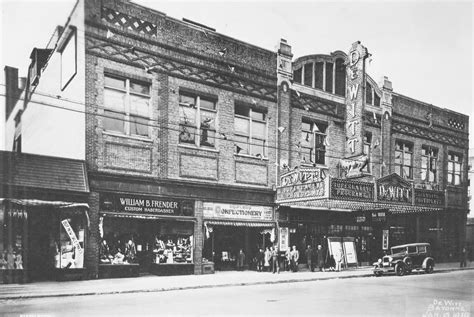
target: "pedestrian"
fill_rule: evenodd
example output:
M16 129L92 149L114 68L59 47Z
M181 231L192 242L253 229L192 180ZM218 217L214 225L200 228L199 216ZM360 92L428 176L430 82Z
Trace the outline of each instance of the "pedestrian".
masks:
M290 270L291 262L291 247L288 247L285 252L284 259L283 264L284 262L284 270L288 271Z
M259 248L259 252L258 252L256 257L257 263L257 271L262 272L264 264L264 260L265 256L264 252L262 248Z
M323 271L324 271L324 264L325 260L324 257L324 253L321 245L318 245L317 248L317 253L316 251L317 259L317 264L320 272Z
M331 254L328 260L327 264L329 271L335 271L335 267L336 265L335 260L333 255Z
M274 247L272 247L271 256L272 254L272 269L273 275L276 271L279 275L280 271L278 258L279 254L278 249Z
M460 268L465 267L467 266L468 254L466 247L463 247L463 248L460 255Z
M298 268L299 252L296 248L296 246L293 246L293 248L290 254L291 258L291 269L293 272L297 272Z
M336 265L336 271L341 271L342 257L342 251L339 249L337 249L334 254L334 258Z
M270 271L270 263L272 255L270 249L267 247L264 253L264 271Z
M305 252L307 263L307 265L308 269L312 272L314 272L313 259L313 250L309 244Z
M237 270L241 271L242 270L243 270L245 263L245 255L242 249L241 248L237 257Z

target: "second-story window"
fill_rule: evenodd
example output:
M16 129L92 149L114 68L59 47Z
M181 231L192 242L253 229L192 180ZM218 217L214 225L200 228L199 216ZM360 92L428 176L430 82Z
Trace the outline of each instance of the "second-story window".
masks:
M327 124L311 122L307 121L302 121L302 129L301 144L301 159L303 163L312 164L325 164L325 158L326 148L325 144Z
M149 137L150 133L149 128L150 112L149 108L150 100L150 84L130 79L122 78L114 76L105 75L104 98L104 109L103 128L107 131L111 131L131 135Z
M235 140L235 150L237 154L246 154L259 157L266 157L267 155L266 151L267 143L267 114L266 110L260 109L246 104L236 103L235 105L234 128L235 134L234 138Z
M453 152L449 152L448 155L448 169L447 180L448 184L455 185L459 185L461 184L462 168L462 156L459 154Z
M421 180L424 181L436 183L437 181L437 169L438 153L438 149L428 146L422 146L421 165L421 170L420 172L421 176Z
M413 144L403 141L396 141L395 148L395 172L402 177L406 179L413 179Z
M184 143L193 144L197 146L211 147L215 147L216 115L216 100L210 97L204 96L194 93L180 92L179 98L180 116L180 127L179 142Z

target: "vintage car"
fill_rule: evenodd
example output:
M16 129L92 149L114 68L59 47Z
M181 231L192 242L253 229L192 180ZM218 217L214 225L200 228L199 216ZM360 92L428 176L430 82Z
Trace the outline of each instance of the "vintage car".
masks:
M411 244L400 245L391 247L391 254L386 255L381 259L374 263L374 276L380 276L386 273L394 273L400 276L411 273L414 270L421 270L427 273L433 272L435 263L433 257L431 257L430 243L413 243Z

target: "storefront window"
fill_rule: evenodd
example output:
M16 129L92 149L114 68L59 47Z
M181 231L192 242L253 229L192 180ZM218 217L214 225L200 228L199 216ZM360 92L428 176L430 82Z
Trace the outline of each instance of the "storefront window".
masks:
M100 231L102 239L100 247L100 263L117 265L138 264L146 267L152 264L170 264L193 263L194 227L194 223L189 221L184 222L176 221L141 219L138 217L133 219L129 218L111 217L103 216L100 221Z
M0 204L0 269L23 269L24 245L24 232L27 214L23 208L13 205L8 205Z
M85 227L83 215L76 213L64 211L60 213L59 245L56 243L55 258L55 268L84 268L84 254L85 232Z

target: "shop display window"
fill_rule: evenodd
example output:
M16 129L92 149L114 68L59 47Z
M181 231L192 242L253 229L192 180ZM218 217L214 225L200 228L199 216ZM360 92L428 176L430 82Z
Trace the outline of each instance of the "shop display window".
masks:
M65 269L80 268L84 268L84 254L85 232L85 224L83 215L76 213L64 211L60 213L59 224L59 242L56 242L54 246L55 258L55 267Z
M153 252L155 255L154 263L158 264L162 264L193 263L193 236L185 235L173 235L161 236L157 235L155 238L155 242Z
M24 236L27 214L23 208L15 206L0 205L0 270L13 269L23 269L24 247Z

